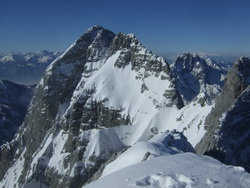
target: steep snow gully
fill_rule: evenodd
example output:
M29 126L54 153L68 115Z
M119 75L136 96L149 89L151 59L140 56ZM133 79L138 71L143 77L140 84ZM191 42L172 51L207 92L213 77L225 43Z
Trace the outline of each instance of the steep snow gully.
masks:
M233 68L229 73L217 62L210 59L205 60L196 55L187 53L177 58L176 62L170 66L163 57L158 57L146 49L134 35L121 33L116 34L99 26L94 26L89 29L77 40L59 57L51 63L37 87L24 121L22 125L11 142L1 146L0 157L0 187L10 188L17 187L29 188L37 187L50 188L107 187L226 187L248 187L250 183L250 175L239 165L248 169L248 160L236 160L230 161L230 153L226 153L228 149L239 152L241 158L246 159L248 152L249 134L233 137L234 142L244 143L246 147L241 147L237 150L233 150L234 145L230 142L231 133L221 137L229 125L232 130L236 129L237 123L245 118L244 112L250 108L246 105L240 105L249 101L249 72L245 71L249 65L249 59L241 58L237 64L238 68ZM227 157L226 163L237 166L227 166L212 157L195 154L194 146L202 154L210 154L212 141L212 149L222 146L221 155L211 155L219 160L225 151ZM221 109L218 100L227 100L225 92L229 95L230 103ZM220 113L216 113L216 126L209 120L218 109ZM249 122L243 125L245 131L249 131ZM230 88L230 81L235 80L234 86ZM243 106L244 110L240 111L235 110ZM234 117L234 122L230 121L229 117ZM237 158L235 154L232 159Z

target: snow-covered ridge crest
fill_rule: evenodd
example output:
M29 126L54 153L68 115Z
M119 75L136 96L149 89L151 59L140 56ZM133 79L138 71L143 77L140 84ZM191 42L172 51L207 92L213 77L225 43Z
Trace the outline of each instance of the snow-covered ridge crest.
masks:
M183 152L194 152L194 150L191 145L187 141L187 140L183 135L183 134L175 131L169 132L171 131L166 131L166 132L156 135L147 141L138 142L134 145L121 154L117 159L106 166L102 174L102 177L115 172L132 165L161 156L179 154Z

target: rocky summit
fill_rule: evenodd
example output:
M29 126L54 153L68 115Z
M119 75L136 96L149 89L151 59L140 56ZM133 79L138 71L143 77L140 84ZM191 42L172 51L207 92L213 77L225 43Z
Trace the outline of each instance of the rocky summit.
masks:
M184 161L189 161L188 157L195 158L203 165L210 166L211 172L216 172L212 168L229 169L211 158L196 155L193 148L197 145L197 151L200 151L199 145L205 139L202 148L206 147L206 138L212 128L209 123L208 114L217 108L214 102L222 89L222 95L230 80L228 76L223 87L226 72L217 64L209 60L205 60L196 55L184 54L177 59L174 65L170 66L164 58L155 55L144 47L133 34L120 33L116 34L100 26L94 26L89 29L77 40L59 57L49 65L37 87L26 116L22 125L11 142L3 145L0 152L0 187L29 187L75 188L82 187L104 176L131 166L135 164L150 164L158 158L175 155ZM209 177L199 182L189 174L180 176L179 167L174 174L170 175L177 185L210 185L215 184L221 185L210 172ZM229 106L220 111L221 115L234 103L234 107L242 108L240 104L247 100L247 83L241 78L242 88L236 87L238 96L234 96ZM235 173L234 185L243 185L250 180L250 176L243 169L231 168L228 173ZM131 186L149 186L151 181L153 186L155 176L151 174L145 178L128 184ZM175 166L176 160L169 160L170 166ZM236 179L240 176L245 177L243 182ZM183 152L194 152L185 156ZM240 62L235 66L243 66ZM231 71L227 74L237 74ZM232 121L225 119L224 123ZM244 129L247 125L242 125ZM199 173L203 172L199 168ZM217 177L221 174L217 172ZM240 73L236 75L245 75ZM228 140L224 138L220 140Z

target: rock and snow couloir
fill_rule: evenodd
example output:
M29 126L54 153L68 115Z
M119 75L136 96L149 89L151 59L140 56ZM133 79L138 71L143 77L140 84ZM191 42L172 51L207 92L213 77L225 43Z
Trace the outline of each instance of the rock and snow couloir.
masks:
M204 126L205 118L212 108L214 97L220 90L223 74L217 67L209 68L209 63L202 60L187 62L193 70L182 68L178 60L172 68L163 58L155 56L144 47L134 35L121 33L116 34L99 26L94 26L85 33L63 54L53 62L47 69L37 88L26 117L23 124L20 128L13 141L1 147L0 170L1 186L8 187L80 187L102 176L102 172L107 173L109 168L113 169L112 164L134 154L133 150L138 147L144 160L154 161L158 158L162 160L170 155L178 153L181 160L191 157L199 158L203 164L217 163L216 168L223 170L228 168L211 159L193 154L183 154L182 151L194 151L188 141L194 146L199 143L205 133ZM201 89L192 95L192 100L188 99L182 83L186 80L192 80L187 75L183 78L182 70L186 74L189 70ZM244 182L249 182L249 175L243 170L231 168L230 172L235 173L236 178L244 174ZM212 70L213 79L199 77L207 70ZM204 180L210 183L216 183L212 176ZM179 180L177 171L172 177ZM192 180L191 174L189 173L184 176ZM153 176L144 180L150 183ZM140 162L141 158L139 157L134 163ZM172 134L168 131L176 129ZM237 186L242 182L236 181ZM217 88L213 93L212 88ZM132 166L131 160L128 166ZM123 169L114 169L118 171Z

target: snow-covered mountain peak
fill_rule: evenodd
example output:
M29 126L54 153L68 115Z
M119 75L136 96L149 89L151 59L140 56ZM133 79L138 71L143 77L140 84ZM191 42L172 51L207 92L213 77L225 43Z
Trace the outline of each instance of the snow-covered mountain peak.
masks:
M185 72L185 73L188 72L192 71L194 67L200 67L205 64L205 60L200 58L197 54L183 53L185 54L183 54L177 58L177 59L174 64L174 65L177 69L177 70Z
M104 30L105 29L101 26L99 25L95 25L93 26L92 26L88 29L87 29L86 33L90 33L94 31Z
M177 58L177 59L173 65L172 64L172 69L174 74L176 78L177 88L180 93L183 97L183 100L187 103L194 100L200 99L196 97L200 94L203 93L205 97L201 101L205 101L209 104L213 103L212 102L220 92L224 82L226 71L216 64L218 63L211 60L206 60L201 58L195 54L186 53Z
M109 45L110 41L114 38L115 34L112 32L103 28L100 26L96 26L92 27L86 32L77 40L67 49L61 57L62 60L73 59L71 58L79 59L79 58L83 60L87 57L85 55L88 48L89 47L91 47L91 44L95 45L95 47L97 47L96 43L98 41L105 44L101 44L101 47L106 45ZM100 49L101 50L103 48L100 48Z
M117 34L112 43L111 53L112 53L118 50L133 48L136 49L136 47L142 47L141 43L138 40L135 36L136 35L130 34L126 34L121 32Z
M77 41L80 42L82 40L86 40L86 37L88 37L92 40L103 32L107 32L107 31L113 34L114 33L110 31L105 29L101 26L96 25L96 26L91 27L85 32L83 34Z
M163 58L159 58L150 52L131 34L115 34L108 30L98 27L93 27L85 33L67 50L48 67L38 86L26 118L16 138L4 152L9 153L8 148L19 147L20 152L12 155L21 160L14 164L10 161L4 165L15 165L20 162L33 167L29 169L22 169L24 175L10 184L28 184L36 175L50 177L54 175L61 176L54 182L64 182L63 179L67 179L69 187L78 187L89 179L86 175L91 176L99 170L100 166L114 154L123 149L125 145L132 145L139 140L146 140L159 131L164 130L164 121L151 121L160 113L172 109L177 110L184 105L171 79L171 72L168 64ZM61 160L58 164L52 161L61 156ZM31 158L22 160L26 154L34 156ZM34 140L32 144L19 140ZM38 169L42 166L47 170L42 172ZM82 177L82 181L76 181L78 176ZM116 141L107 138L111 135ZM53 184L54 180L46 179ZM111 140L115 143L110 146ZM116 144L118 139L120 144ZM73 161L68 164L68 160ZM61 169L55 171L52 169ZM157 128L153 128L156 124Z
M14 62L15 60L12 54L9 54L5 56L0 59L0 61L4 63L9 62Z
M206 116L213 106L207 103L207 98L217 94L218 79L221 74L206 64L206 61L196 56L186 54L178 60L175 67L171 68L164 58L158 57L146 49L134 35L121 33L117 34L98 26L94 26L86 32L61 56L51 63L39 84L24 122L14 140L9 144L2 147L0 165L3 169L0 173L0 186L13 187L81 187L88 182L100 177L105 166L122 154L129 154L128 156L135 156L129 152L137 148L143 148L140 158L146 160L164 154L169 155L184 151L193 151L190 143L194 146L199 142L205 133L204 126ZM186 100L189 93L189 86L195 91L194 100L190 100L184 105L182 98ZM211 80L205 76L209 73L212 75ZM185 85L188 81L190 85Z

